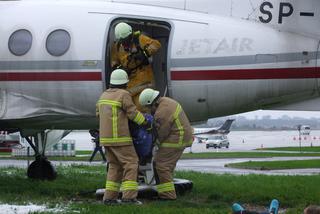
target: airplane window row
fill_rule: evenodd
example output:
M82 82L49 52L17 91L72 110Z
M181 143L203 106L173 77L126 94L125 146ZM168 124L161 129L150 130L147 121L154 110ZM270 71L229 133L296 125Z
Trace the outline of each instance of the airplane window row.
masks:
M47 52L53 56L61 56L65 54L68 50L70 46L71 42L71 38L69 33L66 31L61 29L57 29L57 30L52 31L48 36L46 40L46 48ZM25 29L21 29L12 33L9 39L8 46L11 53L16 56L22 56L26 54L31 48L32 44L32 40L33 38L31 32Z

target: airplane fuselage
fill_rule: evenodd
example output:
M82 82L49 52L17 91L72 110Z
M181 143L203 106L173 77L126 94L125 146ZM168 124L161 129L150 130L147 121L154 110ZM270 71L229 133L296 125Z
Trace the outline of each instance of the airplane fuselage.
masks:
M293 33L283 32L261 24L233 18L175 9L97 1L1 1L0 6L0 41L4 45L0 45L0 128L22 128L88 129L98 125L95 116L95 105L100 95L107 87L111 70L109 65L110 47L113 41L113 29L116 22L127 21L149 33L155 31L154 37L161 40L164 45L161 55L155 58L154 69L158 76L157 86L161 88L162 93L179 101L183 107L191 121L202 121L208 118L276 106L313 98L319 95L318 79L320 75L317 65L318 57L319 40Z

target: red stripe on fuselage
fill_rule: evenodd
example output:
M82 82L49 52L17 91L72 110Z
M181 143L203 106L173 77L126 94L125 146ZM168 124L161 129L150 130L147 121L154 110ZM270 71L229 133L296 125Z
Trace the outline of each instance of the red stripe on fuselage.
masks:
M171 80L224 80L259 79L288 79L311 78L320 78L320 71L316 70L320 68L310 67L303 68L280 68L258 69L248 69L226 70L205 70L171 71ZM23 72L10 72L0 73L0 81L101 81L102 79L101 72L56 72Z
M320 78L320 71L316 70L320 68L312 67L306 67L304 68L280 68L258 69L248 69L226 70L202 70L180 71L171 71L171 79L174 80L233 80L256 79L288 79L311 78Z
M101 81L101 72L11 72L1 73L0 71L0 81Z

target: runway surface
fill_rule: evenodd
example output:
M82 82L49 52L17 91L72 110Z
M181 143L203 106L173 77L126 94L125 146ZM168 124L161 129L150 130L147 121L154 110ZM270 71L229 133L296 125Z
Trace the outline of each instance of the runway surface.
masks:
M225 159L219 159L185 160L180 160L177 164L176 170L188 170L207 173L223 174L226 173L239 175L252 174L278 175L309 175L320 174L320 169L301 169L279 170L256 170L240 169L225 167L226 164L242 162L251 161L266 161L289 160L303 160L316 159L320 159L315 157L278 157L274 158L247 158Z
M278 157L274 158L241 158L231 159L203 159L179 160L177 164L176 170L183 170L200 172L207 173L222 174L226 173L238 175L253 174L278 175L311 175L320 174L320 169L301 169L279 170L257 170L237 169L233 168L225 167L226 164L233 163L249 161L265 161L288 160L299 160L320 159L320 157ZM10 166L22 168L26 168L27 170L28 162L25 160L0 160L0 167L8 167ZM51 161L55 166L62 165L82 164L89 165L106 165L101 162L92 162L92 163L81 161Z
M214 149L213 148L207 149L205 145L206 144L194 143L191 149L193 153L210 152L246 152L253 151L253 149L264 147L264 148L273 147L295 147L299 146L298 133L297 131L231 131L228 137L230 144L230 148ZM265 161L288 160L316 159L320 159L320 157L276 157L274 158L250 158L222 159L180 160L177 165L177 170L190 170L199 172L223 174L224 173L228 173L240 175L245 174L255 174L278 175L307 175L320 174L320 169L303 169L262 171L260 170L254 170L236 169L225 167L225 164L249 161ZM69 134L65 139L75 140L76 144L76 150L92 150L94 145L91 141L91 137L88 132L80 131L76 131ZM303 136L301 140L301 146L320 146L320 131L316 130L312 130L310 136ZM27 168L28 164L26 160L0 160L0 167L6 167L11 166ZM86 164L87 165L96 164L100 165L104 163L97 162L89 163L90 162L68 161L53 161L54 165ZM189 148L184 152L190 152Z

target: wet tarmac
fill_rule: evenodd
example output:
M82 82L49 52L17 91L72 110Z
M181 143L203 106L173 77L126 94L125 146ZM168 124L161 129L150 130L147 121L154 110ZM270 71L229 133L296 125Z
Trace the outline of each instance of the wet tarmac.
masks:
M224 159L205 159L179 160L177 164L176 170L181 170L201 172L206 173L223 174L225 173L239 175L254 174L277 175L320 175L320 168L316 169L301 169L279 170L257 170L237 169L224 166L227 164L249 161L266 161L289 160L300 160L319 159L319 157L275 157L273 158L246 158ZM12 167L27 168L28 164L27 160L0 160L0 167ZM74 164L89 165L106 165L102 162L96 162L72 161L51 161L56 166L60 165L67 166Z
M282 147L296 147L300 145L298 138L298 132L294 130L288 131L231 131L227 136L229 140L230 144L230 149L219 149L222 151L248 151L259 148ZM94 144L91 141L91 137L87 131L73 131L63 139L75 140L76 144L75 143L76 150L91 150L94 148ZM310 146L311 144L314 146L320 146L320 130L312 130L309 136L301 136L301 146ZM205 144L201 144L194 142L192 148L192 152L216 152L214 148L206 149Z
M241 175L252 174L277 175L311 175L320 174L320 168L316 169L301 169L279 170L256 170L240 169L225 167L226 164L243 162L250 161L260 161L295 160L303 160L316 159L320 159L319 157L275 157L273 158L246 158L224 159L213 159L191 160L180 160L177 164L176 170L183 170L201 172L205 173L224 174L226 173L231 174Z
M205 144L194 143L191 149L193 153L204 152L225 152L254 151L253 149L259 148L276 147L289 147L291 146L298 147L301 141L301 146L320 146L320 131L316 130L311 132L310 136L303 136L299 142L297 131L232 131L228 136L230 143L230 148L215 149L211 148L206 150ZM286 175L309 175L320 174L320 169L303 169L281 170L255 170L237 169L226 167L225 164L249 161L265 161L288 160L320 159L320 157L275 157L273 158L250 158L222 159L180 160L177 165L177 170L190 170L200 172L221 174L226 173L241 175L246 174ZM91 141L91 137L88 132L77 132L77 131L69 134L65 139L72 139L76 141L76 150L92 150L94 145ZM0 160L0 167L5 167L12 166L16 167L27 168L28 164L27 160ZM52 161L54 165L69 165L73 164L100 165L105 165L101 162L92 162L92 163L81 161ZM184 152L190 152L189 148Z

